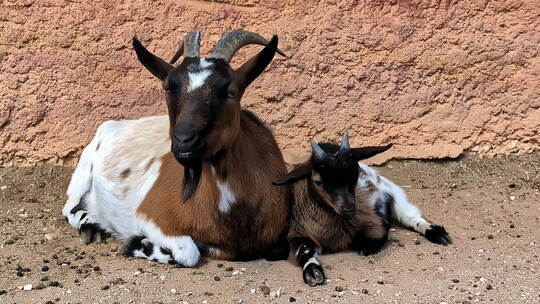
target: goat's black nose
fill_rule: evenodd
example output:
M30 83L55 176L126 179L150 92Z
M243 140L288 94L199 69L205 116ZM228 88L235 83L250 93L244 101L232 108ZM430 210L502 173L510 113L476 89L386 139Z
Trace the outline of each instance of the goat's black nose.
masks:
M355 210L354 211L354 206L344 206L342 209L342 211L343 215L348 216L349 216L353 215Z
M183 132L179 134L175 133L174 138L177 144L181 150L188 150L194 146L197 142L199 138L198 134L194 132Z

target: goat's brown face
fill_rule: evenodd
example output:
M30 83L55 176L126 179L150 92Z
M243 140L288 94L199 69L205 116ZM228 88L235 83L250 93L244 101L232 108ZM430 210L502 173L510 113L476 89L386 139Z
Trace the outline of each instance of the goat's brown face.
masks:
M358 161L388 150L391 146L376 147L350 148L348 134L346 131L343 136L341 146L328 143L324 143L318 144L311 141L312 149L312 154L310 160L296 167L281 181L274 182L275 185L280 185L293 183L302 179L307 178L311 194L315 196L315 200L324 204L329 207L342 217L349 219L355 215L356 211L356 197L355 192L359 175L359 170Z
M170 72L164 81L164 85L167 95L167 102L170 120L170 133L172 144L171 151L179 162L185 165L211 157L221 150L226 150L236 137L239 129L240 107L238 89L234 81L233 71L223 60L195 58L186 58L179 67Z
M151 53L134 37L133 43L138 59L152 74L163 81L163 87L166 92L166 97L170 122L171 151L178 162L184 166L184 191L188 183L191 183L191 188L185 196L190 197L196 189L200 175L201 161L214 157L218 152L229 149L234 143L239 133L241 109L240 100L247 86L261 74L272 59L276 51L283 54L277 47L278 40L276 35L269 42L257 34L241 30L236 30L227 34L220 39L208 58L199 58L200 33L194 32L187 35L170 64ZM265 45L265 48L235 71L230 67L229 62L236 51L247 44L256 44ZM172 65L183 52L184 60L176 68Z

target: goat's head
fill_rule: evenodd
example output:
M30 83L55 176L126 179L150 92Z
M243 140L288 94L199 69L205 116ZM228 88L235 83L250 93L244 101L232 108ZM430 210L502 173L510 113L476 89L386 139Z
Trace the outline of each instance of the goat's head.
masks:
M312 141L312 154L309 160L303 163L298 165L279 181L272 182L275 185L281 185L290 184L307 178L309 191L312 196L318 201L328 206L341 216L345 218L349 218L353 217L356 211L356 200L355 191L359 174L359 170L358 161L368 158L389 149L391 145L376 147L350 148L348 133L346 130L340 146L328 143L324 143L318 144Z
M207 58L199 57L200 39L200 32L189 33L180 44L179 48L169 63L151 53L134 37L133 45L139 60L153 75L162 80L167 102L170 124L171 149L177 161L184 166L184 192L186 200L192 195L198 186L202 161L211 158L220 152L231 147L238 135L240 127L240 100L247 86L260 75L273 58L276 51L284 55L277 47L278 39L276 35L269 41L257 34L242 30L235 30L223 36L217 43ZM265 45L263 49L235 71L228 63L239 49L251 44ZM176 67L172 66L183 54L183 61Z

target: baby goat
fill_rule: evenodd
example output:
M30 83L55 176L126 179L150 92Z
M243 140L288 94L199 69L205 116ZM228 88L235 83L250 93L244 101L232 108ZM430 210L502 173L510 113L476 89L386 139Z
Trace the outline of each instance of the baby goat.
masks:
M365 256L379 252L387 241L390 218L423 235L432 242L444 245L451 243L451 239L443 227L431 223L423 218L419 209L408 201L406 194L401 188L378 174L374 169L357 162L390 149L391 145L379 147L350 148L348 134L346 130L342 139L341 146L327 143L318 144L311 141L312 154L309 160L298 165L279 181L272 182L276 185L294 184L294 194L295 202L292 209L290 230L288 236L291 247L299 264L303 269L304 282L312 286L323 284L325 280L324 271L316 256L322 252L336 252L346 249L354 249Z

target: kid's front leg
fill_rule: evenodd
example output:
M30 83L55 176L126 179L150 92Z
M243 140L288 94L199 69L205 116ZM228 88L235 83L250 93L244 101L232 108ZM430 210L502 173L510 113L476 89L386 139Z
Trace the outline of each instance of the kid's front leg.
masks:
M306 237L297 237L289 240L291 246L291 250L295 251L295 256L297 261L299 265L303 270L303 278L305 283L311 286L315 286L324 284L326 278L321 264L317 257L320 249L310 238Z

